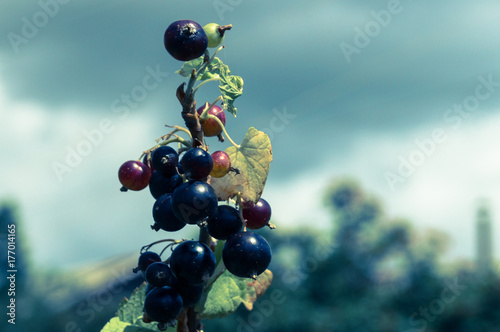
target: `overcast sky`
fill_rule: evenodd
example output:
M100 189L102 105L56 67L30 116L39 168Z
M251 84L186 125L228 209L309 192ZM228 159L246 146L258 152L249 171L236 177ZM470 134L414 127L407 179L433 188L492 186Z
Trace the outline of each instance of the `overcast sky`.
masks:
M0 174L0 198L14 199L20 204L24 230L35 263L65 267L139 249L143 245L166 236L149 230L153 200L148 191L120 193L116 170L126 160L138 158L142 151L154 145L154 139L166 133L165 124L183 124L174 89L184 80L174 72L182 63L171 58L164 49L162 40L165 27L177 19L192 19L203 25L212 22L233 24L219 57L245 81L243 96L236 101L239 117L228 119L227 128L234 139L240 142L249 126L268 132L272 140L274 160L263 197L272 204L274 221L280 227L311 225L327 229L330 218L321 205L322 192L329 179L345 175L357 178L368 191L380 197L390 217L406 217L419 229L434 228L447 232L452 240L449 257L472 257L474 252L473 221L479 198L488 199L495 222L494 237L500 239L500 156L498 152L500 117L500 4L495 1L285 1L191 1L117 2L46 0L2 3L0 26L0 142L3 170ZM217 97L216 83L198 92L198 102L211 101ZM54 163L69 165L70 172L54 172ZM222 149L228 145L208 141L212 149ZM496 257L500 257L500 246L495 246ZM74 151L86 151L76 157Z

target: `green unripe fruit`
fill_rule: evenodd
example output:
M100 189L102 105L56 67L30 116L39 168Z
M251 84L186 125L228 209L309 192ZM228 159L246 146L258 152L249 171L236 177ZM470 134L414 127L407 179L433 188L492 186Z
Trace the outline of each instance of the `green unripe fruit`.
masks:
M209 48L213 48L217 47L221 45L225 37L225 31L230 30L232 27L231 23L230 25L220 26L219 24L215 23L210 23L206 25L203 28L208 39L208 46Z

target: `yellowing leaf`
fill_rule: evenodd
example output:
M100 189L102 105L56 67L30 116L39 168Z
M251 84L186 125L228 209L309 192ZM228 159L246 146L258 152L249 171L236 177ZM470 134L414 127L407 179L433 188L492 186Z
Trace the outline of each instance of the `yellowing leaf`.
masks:
M226 270L212 285L202 300L197 305L196 310L199 314L199 317L205 319L211 319L219 317L223 317L235 311L242 302L249 311L253 308L253 304L265 291L269 287L272 280L272 272L267 270L257 277L257 281L249 278L243 278L237 277Z
M210 184L214 189L220 201L235 197L239 192L245 201L251 201L255 203L259 200L264 188L270 168L270 163L272 160L272 150L270 140L267 134L252 127L248 130L242 142L239 147L231 146L225 150L231 161L231 166L239 170L240 173L230 172L222 178L210 178Z

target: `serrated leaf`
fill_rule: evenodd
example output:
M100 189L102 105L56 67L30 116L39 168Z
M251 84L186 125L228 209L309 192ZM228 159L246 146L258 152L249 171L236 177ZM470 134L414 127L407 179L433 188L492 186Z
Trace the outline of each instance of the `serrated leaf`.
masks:
M126 327L130 326L130 323L127 323L122 321L117 317L113 317L103 328L100 332L123 332Z
M269 286L272 280L272 272L267 270L256 278L257 280L237 277L226 270L211 286L206 293L204 298L197 305L196 310L199 314L199 318L206 319L211 319L219 317L223 317L233 312L243 303L247 309L251 310L255 301L258 297L262 295Z
M221 69L225 72L229 73L229 69L227 65L225 65L219 58L215 57L214 58L211 63L200 72L198 74L197 80L203 81L204 80L219 76ZM174 72L188 79L191 75L193 69L198 70L203 63L204 56L200 57L190 61L184 62L180 70Z
M214 57L210 64L197 74L197 80L201 81L217 77L219 77L219 89L222 95L225 109L236 117L237 109L234 105L234 100L242 94L243 90L243 85L244 83L242 78L231 74L229 67L222 62L218 57ZM203 63L204 55L198 58L184 63L179 71L175 72L187 78L192 74L193 69L198 70Z
M124 299L120 305L117 312L117 316L121 321L131 323L131 324L135 323L138 317L143 315L143 309L145 294L146 283L144 282L140 287L135 289L131 295L129 299Z
M203 62L203 60L204 56L200 56L200 57L190 61L184 62L180 70L174 72L184 77L188 77L190 76L193 69L196 69L200 67Z
M270 270L267 270L257 277L257 280L251 280L247 282L247 291L246 296L243 300L243 303L248 310L252 310L254 302L263 295L270 285L274 276Z
M270 168L270 163L272 160L272 150L270 140L267 134L252 127L248 130L242 142L239 147L231 146L225 150L231 161L231 166L239 170L239 175L234 172L230 172L222 178L210 178L210 184L214 189L219 200L222 201L235 197L239 192L245 201L258 202L264 188Z
M224 109L236 116L237 112L237 108L233 106L234 101L237 97L241 96L243 92L243 85L244 83L242 78L238 76L230 75L221 75L220 78L219 88L222 94L224 103Z
M120 304L117 311L116 316L112 318L104 327L100 332L149 332L153 331L158 332L157 323L154 322L150 323L144 323L142 320L146 285L145 281L142 285L134 290L129 299L124 299Z

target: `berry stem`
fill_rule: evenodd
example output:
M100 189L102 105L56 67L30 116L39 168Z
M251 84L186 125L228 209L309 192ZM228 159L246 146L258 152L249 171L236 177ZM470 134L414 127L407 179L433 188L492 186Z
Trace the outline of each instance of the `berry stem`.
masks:
M202 119L207 119L208 117L207 118L208 113L218 101L222 100L223 98L224 97L220 96L214 100L209 106L208 108L204 109L204 111L198 116Z
M232 145L239 149L240 147L240 145L236 144L231 138L228 134L225 128L225 127L220 120L220 119L217 118L217 116L209 114L207 114L207 118L214 119L221 127L228 140L230 141Z
M217 30L221 37L223 37L226 31L230 30L233 27L232 24L228 24L230 25L219 26L218 25Z
M172 242L171 245L180 243L186 240L182 239L183 240L168 239L161 239L163 240L159 240L144 246L141 248L140 253L144 253L143 252L148 250L155 245L160 243L167 242Z
M247 232L246 231L246 224L247 224L245 219L243 216L243 203L241 195L241 193L238 193L236 203L238 207L239 216L243 223L243 231Z
M216 81L220 79L219 77L215 77L205 80L198 85L193 91L193 95L196 94L196 93L200 87L209 82Z
M221 260L216 267L214 272L209 280L205 286L205 289L209 289L214 282L223 274L226 269L226 268L222 260Z

